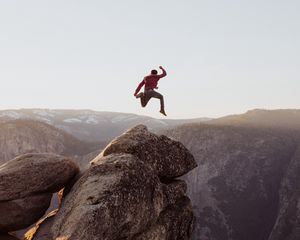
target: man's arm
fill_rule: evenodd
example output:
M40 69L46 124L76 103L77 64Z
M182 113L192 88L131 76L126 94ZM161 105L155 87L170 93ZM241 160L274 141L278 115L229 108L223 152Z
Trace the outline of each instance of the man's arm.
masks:
M134 94L134 96L136 96L145 83L144 79L142 82L141 81L137 88Z
M161 66L159 68L161 69L163 73L159 75L157 75L161 78L166 76L167 74L166 70Z

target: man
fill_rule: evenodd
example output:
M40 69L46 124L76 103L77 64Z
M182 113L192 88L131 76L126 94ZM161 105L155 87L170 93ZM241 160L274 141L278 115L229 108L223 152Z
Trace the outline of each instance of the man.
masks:
M143 80L138 86L134 94L135 98L140 98L142 107L146 106L148 102L152 97L160 99L160 113L166 116L167 116L165 112L164 105L164 99L162 95L153 89L158 89L157 85L159 80L167 75L166 71L165 70L162 66L158 67L162 70L162 74L158 75L158 74L157 70L152 70L150 75L146 76ZM144 86L144 92L139 93L140 89Z

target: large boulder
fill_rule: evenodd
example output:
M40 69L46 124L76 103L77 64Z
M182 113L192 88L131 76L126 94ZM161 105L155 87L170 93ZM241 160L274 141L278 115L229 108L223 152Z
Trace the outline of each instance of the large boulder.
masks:
M0 202L0 227L1 231L7 231L5 232L13 231L27 227L38 220L41 216L42 217L49 206L51 200L52 194L50 193L45 193L43 194L36 195L14 200Z
M55 222L52 228L54 238L63 237L74 240L80 239L91 240L103 239L102 240L129 239L141 231L146 229L158 219L160 213L164 207L164 196L162 186L157 176L153 174L153 170L146 165L134 156L127 154L113 154L102 158L100 165L95 165L85 172L85 173L73 187L69 194L66 196L61 208L55 218Z
M4 201L26 197L26 196L38 193L52 192L53 193L58 191L62 188L78 173L79 169L77 165L71 160L62 156L51 154L24 154L0 166L0 201Z
M184 181L173 179L193 169L196 165L193 157L181 143L172 140L164 136L157 136L151 133L143 126L137 126L116 139L100 154L93 160L89 168L80 174L65 189L61 207L56 215L52 216L36 226L34 240L51 240L55 239L74 240L122 240L126 239L139 240L185 240L190 239L194 216L190 201L186 196L187 186Z
M147 164L155 170L160 179L167 179L179 177L185 174L197 166L197 165L191 153L179 142L172 140L164 135L158 136L148 131L146 126L142 125L138 125L123 134L112 141L90 164L94 164L99 161L102 157L115 153L126 153L134 155L139 158L139 160Z
M20 230L27 227L36 222L39 218L43 216L50 204L53 193L61 189L78 173L79 169L75 163L69 159L61 156L50 154L24 154L0 166L0 231L4 232Z

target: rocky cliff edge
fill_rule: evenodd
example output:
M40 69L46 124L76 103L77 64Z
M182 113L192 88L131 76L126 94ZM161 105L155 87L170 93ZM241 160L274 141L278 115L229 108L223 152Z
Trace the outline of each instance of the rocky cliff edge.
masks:
M145 126L139 125L129 130L115 139L91 162L90 166L86 171L79 173L78 168L74 162L61 156L42 154L34 154L21 156L8 162L0 167L0 192L2 191L0 202L0 232L8 232L25 227L35 222L45 211L49 205L51 194L66 186L60 207L57 211L37 223L36 227L27 234L27 239L44 240L56 239L89 240L103 239L110 240L126 239L139 240L181 240L190 239L193 225L194 217L190 200L186 195L187 186L185 182L177 178L187 173L198 165L190 153L181 143L164 136L158 136L148 131ZM10 216L15 209L19 210L14 216ZM29 218L32 212L40 213ZM18 218L20 214L26 217L22 220ZM22 181L16 181L17 177Z

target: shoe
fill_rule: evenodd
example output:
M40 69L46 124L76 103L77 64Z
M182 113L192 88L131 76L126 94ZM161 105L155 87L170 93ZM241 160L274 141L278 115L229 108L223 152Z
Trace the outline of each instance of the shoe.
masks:
M160 113L164 115L164 116L168 116L167 115L164 110L160 110Z
M137 97L135 98L139 98L143 97L144 93L142 92L141 92L135 96Z

